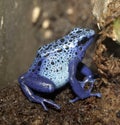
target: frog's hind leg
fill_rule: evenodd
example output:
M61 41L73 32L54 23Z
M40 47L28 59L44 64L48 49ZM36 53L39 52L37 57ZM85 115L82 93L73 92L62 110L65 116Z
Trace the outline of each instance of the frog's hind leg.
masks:
M40 103L46 111L48 110L45 104L46 103L47 103L54 106L56 109L60 109L60 106L55 103L51 100L48 100L34 94L33 90L35 90L39 92L51 93L54 92L55 88L54 84L53 83L53 82L48 79L41 76L40 78L40 76L38 77L34 76L33 78L33 76L24 74L23 76L22 74L21 78L20 76L18 80L20 84L21 88L24 93L28 98L29 100L33 102Z

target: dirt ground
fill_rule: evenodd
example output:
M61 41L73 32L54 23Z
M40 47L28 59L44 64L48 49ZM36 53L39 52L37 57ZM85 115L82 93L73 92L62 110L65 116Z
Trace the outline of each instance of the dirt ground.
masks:
M93 97L83 100L81 100L73 104L69 103L69 100L75 97L70 86L66 86L58 92L52 94L48 96L61 106L61 110L59 111L48 105L50 111L46 112L44 111L41 105L34 103L29 102L22 92L19 86L16 78L13 85L12 83L5 87L0 90L0 125L120 125L120 83L113 83L113 81L104 83L100 78L96 83L94 88L94 92L99 92L102 94L102 98ZM31 23L28 23L28 32L30 29L31 35L33 32L33 38L25 36L25 41L29 40L33 40L37 43L25 43L26 47L28 46L28 53L33 50L31 50L30 46L33 47L34 45L36 50L40 46L60 37L63 36L74 27L84 27L91 28L98 32L95 19L94 18L91 11L92 9L89 0L83 1L85 0L68 0L53 0L51 1L47 0L43 0L37 1L31 3L29 12L32 14L35 4L41 8L40 16L36 24L32 24L31 17L29 13L29 19ZM27 50L23 50L22 54L19 58L16 56L17 63L20 67L19 62L21 59L25 64L21 64L21 68L17 68L12 73L19 75L28 67L26 63L32 59L32 57L25 56L25 61L23 60L23 56ZM94 53L93 49L95 46L94 44L87 52L84 62L89 66L90 66L93 71L97 72L94 61L92 59ZM51 23L47 27L43 24L46 20ZM27 23L22 26L19 32L23 30L24 26L26 27ZM19 7L19 1L14 1L18 4L14 4ZM9 67L16 64L12 63L14 64L9 64ZM20 51L23 47L19 45ZM34 55L32 51L33 54L29 53L29 54ZM24 67L22 70L22 66ZM28 13L23 13L26 14ZM24 17L25 19L25 14Z

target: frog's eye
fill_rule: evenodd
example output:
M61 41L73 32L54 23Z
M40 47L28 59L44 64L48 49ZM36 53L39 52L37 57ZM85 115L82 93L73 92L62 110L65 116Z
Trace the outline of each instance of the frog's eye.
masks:
M78 46L83 45L89 40L87 37L85 37L80 41L78 42Z
M84 37L81 41L82 44L85 44L89 39L86 37Z

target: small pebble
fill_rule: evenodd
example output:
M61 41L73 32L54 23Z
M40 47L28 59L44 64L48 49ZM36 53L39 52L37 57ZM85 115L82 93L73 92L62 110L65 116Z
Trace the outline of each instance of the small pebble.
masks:
M74 12L73 8L69 7L71 8L68 8L66 12L68 15L72 15Z
M42 28L47 29L50 25L50 20L46 19L47 20L44 20L42 24Z
M35 7L34 8L32 12L32 21L31 19L32 23L37 23L38 19L40 15L41 9L41 8L37 6Z

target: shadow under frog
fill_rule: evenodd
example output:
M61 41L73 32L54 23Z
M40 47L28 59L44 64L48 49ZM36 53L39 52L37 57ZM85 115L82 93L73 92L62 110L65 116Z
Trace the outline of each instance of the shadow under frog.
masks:
M76 95L77 96L73 99L69 101L72 103L78 101L78 100L87 98L93 96L101 97L101 93L91 93L95 80L94 75L90 69L84 64L83 64L79 73L85 75L85 80L79 81L76 77L77 67L84 57L86 50L91 44L94 41L95 31L90 29L74 28L70 33L62 38L52 42L39 48L37 52L36 56L33 62L33 63L27 72L20 76L18 80L21 88L30 101L34 102L39 103L42 105L45 110L49 110L45 104L47 103L53 106L57 109L61 109L59 108L61 107L51 100L46 99L35 94L33 91L34 90L41 93L52 93L62 87L68 83L71 85L72 89ZM86 90L85 88L85 84L89 82L90 84L90 88Z

